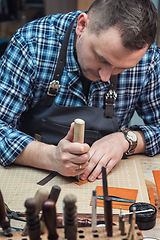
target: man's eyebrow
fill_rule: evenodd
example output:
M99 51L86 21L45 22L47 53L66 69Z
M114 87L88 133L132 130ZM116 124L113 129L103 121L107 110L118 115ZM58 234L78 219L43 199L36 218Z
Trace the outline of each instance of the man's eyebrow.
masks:
M98 59L104 63L106 63L110 65L111 65L104 57L95 52L96 56L97 54Z
M100 55L96 52L94 51L95 54L100 61L109 65L112 66L112 64L107 61L104 57ZM133 67L126 67L128 68L120 67L115 67L117 68L125 70L129 68L133 68L136 66L131 66Z

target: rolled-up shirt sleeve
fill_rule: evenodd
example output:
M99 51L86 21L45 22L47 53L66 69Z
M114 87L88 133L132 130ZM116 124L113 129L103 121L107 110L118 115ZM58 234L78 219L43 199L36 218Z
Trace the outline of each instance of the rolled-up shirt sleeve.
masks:
M31 64L32 58L30 52L22 38L19 37L18 32L12 39L9 45L0 61L1 68L0 71L0 145L0 162L4 167L12 163L27 145L27 144L35 139L21 132L16 129L18 121L21 115L27 108L30 101L32 97L32 88L33 84L32 80L35 74L33 66L34 66L34 63Z
M154 51L156 50L159 51L158 47L154 49L151 48L146 55L148 61L151 60L148 64L148 70L147 70L144 78L142 90L140 93L139 100L138 98L136 109L139 116L143 119L145 125L135 126L130 127L135 130L140 128L143 132L146 140L146 155L150 156L154 156L156 154L160 152L160 65L159 52ZM152 58L148 56L152 55ZM154 54L151 55L152 51Z

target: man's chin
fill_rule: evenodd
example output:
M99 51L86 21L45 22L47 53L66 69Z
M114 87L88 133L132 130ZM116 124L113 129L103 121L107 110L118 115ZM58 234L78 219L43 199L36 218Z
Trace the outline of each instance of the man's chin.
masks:
M100 78L92 75L93 74L83 74L88 80L92 81L96 81L100 80Z

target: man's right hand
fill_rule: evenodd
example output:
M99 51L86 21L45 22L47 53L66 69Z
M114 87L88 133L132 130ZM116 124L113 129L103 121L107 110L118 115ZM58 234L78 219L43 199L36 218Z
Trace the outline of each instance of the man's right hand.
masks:
M85 144L74 142L73 143L74 129L74 123L72 123L71 127L66 137L60 141L58 145L55 149L54 156L53 155L56 171L58 172L62 175L69 176L75 176L81 174L88 165L88 162L90 158L90 156L89 152L90 148L88 144L84 143Z
M73 143L74 129L74 123L72 123L71 127L68 133L65 138L61 140L57 146L52 145L50 144L46 144L41 142L35 141L30 142L17 158L15 161L16 164L25 165L33 167L38 168L54 171L56 171L62 175L67 176L75 176L81 174L88 165L88 163L90 156L89 152L90 148L88 144L83 143L85 144L74 142Z

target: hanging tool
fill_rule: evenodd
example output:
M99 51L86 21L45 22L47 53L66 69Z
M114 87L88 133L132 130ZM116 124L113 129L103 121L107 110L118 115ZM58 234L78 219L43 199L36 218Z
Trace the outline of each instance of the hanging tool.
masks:
M26 216L25 213L17 212L10 209L6 203L5 204L5 209L7 213L7 216L11 219L17 220L25 222L27 221L23 218L20 217L25 217Z

